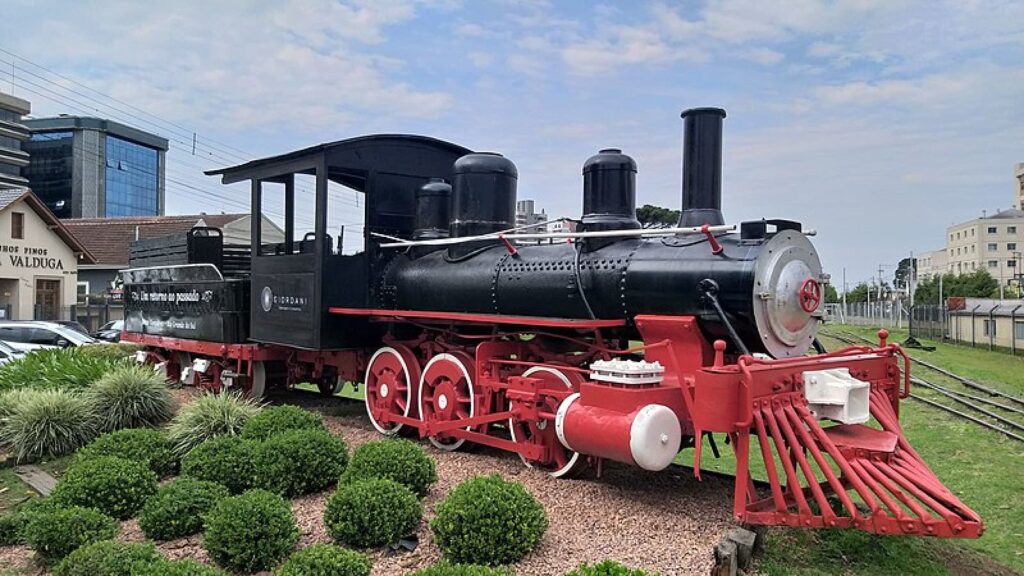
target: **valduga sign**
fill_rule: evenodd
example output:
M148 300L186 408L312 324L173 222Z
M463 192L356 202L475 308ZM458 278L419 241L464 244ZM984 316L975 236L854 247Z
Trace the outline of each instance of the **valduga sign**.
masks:
M0 253L6 254L6 258L0 259L1 263L20 268L44 269L51 270L64 270L62 259L49 256L47 249L43 248L27 247L23 248L16 245L0 245Z

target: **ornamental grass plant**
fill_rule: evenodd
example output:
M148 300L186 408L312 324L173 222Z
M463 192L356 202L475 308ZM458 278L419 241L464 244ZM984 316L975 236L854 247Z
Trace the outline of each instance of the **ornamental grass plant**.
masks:
M23 388L40 389L76 390L85 388L113 369L130 365L127 357L109 357L102 353L88 350L94 346L83 346L72 348L51 348L34 350L0 367L0 391Z
M94 438L98 432L91 406L80 396L69 391L48 389L36 390L21 390L13 396L4 395L10 402L7 406L8 413L0 423L0 443L9 449L17 462L27 462L56 457L71 453Z
M234 393L225 392L218 394L212 393L204 394L181 409L168 426L168 433L177 454L184 455L207 439L223 436L239 436L246 422L261 411L262 407L258 402Z
M96 417L97 425L101 431L105 432L128 428L154 427L164 424L173 417L174 403L165 378L148 367L136 365L125 365L115 367L90 384L83 392L84 398L90 405Z

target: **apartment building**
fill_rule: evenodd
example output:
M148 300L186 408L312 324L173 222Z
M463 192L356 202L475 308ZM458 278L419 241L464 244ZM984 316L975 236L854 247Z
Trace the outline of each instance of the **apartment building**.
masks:
M1014 208L951 226L947 230L947 270L954 274L967 274L983 268L1003 285L1010 285L1015 283L1020 273L1024 258L1024 211Z

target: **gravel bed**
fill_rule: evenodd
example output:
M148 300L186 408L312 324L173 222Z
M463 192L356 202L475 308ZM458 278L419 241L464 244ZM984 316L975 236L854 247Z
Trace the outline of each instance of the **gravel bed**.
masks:
M520 482L544 504L551 524L539 548L515 567L515 574L523 576L558 576L582 563L613 559L634 567L658 571L665 575L708 574L713 563L712 548L732 525L730 517L732 486L729 481L710 476L698 483L687 470L671 470L656 474L614 464L607 466L601 479L555 480L543 473L526 468L516 456L479 447L467 452L446 453L426 444L428 452L437 460L439 481L424 500L425 517L418 530L419 545L414 552L370 551L374 561L373 576L402 575L440 560L440 552L433 542L427 524L433 516L436 504L458 483L479 474L497 473ZM292 403L323 412L329 429L344 438L351 448L380 437L369 424L362 410L362 404L337 398L326 399L313 394L298 393L274 397L271 401ZM321 517L330 491L295 499L292 506L301 533L299 547L329 540ZM159 549L170 558L188 557L207 562L200 535L157 544ZM42 569L32 566L31 553L24 546L0 547L0 567L25 570L19 574L46 574ZM124 521L120 538L129 541L145 540L135 520ZM190 390L176 393L186 403Z

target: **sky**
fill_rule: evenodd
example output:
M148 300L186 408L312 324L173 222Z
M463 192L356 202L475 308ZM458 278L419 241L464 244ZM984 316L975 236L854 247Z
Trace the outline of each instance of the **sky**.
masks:
M680 207L681 110L694 106L726 107L722 208L728 223L773 216L794 219L813 229L824 266L839 286L844 271L850 286L883 270L890 279L896 262L913 252L942 248L946 226L1013 205L1015 163L1024 162L1024 1L901 2L892 0L659 2L401 0L177 0L173 2L3 0L0 10L0 89L31 100L36 117L61 113L103 115L169 136L167 213L245 211L247 190L223 187L200 170L368 133L415 133L445 139L476 150L502 152L519 166L519 199L532 198L552 216L580 216L583 162L600 148L619 147L639 163L637 203ZM361 202L354 193L338 191L336 223L358 224ZM197 154L191 152L191 133L196 133Z

